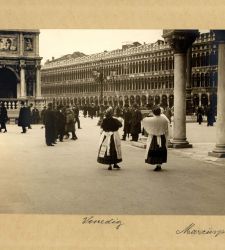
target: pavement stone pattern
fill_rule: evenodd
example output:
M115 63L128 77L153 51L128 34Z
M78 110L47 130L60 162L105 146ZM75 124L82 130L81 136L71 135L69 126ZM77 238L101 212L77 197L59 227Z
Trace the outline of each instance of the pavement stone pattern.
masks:
M163 172L153 172L154 167L144 163L144 149L132 146L130 141L122 141L122 149L123 161L120 165L122 170L107 171L107 166L96 163L100 129L97 125L98 118L81 118L81 129L76 131L78 137L78 141L67 140L60 142L54 147L46 147L44 137L44 129L39 125L33 125L31 130L28 130L27 134L21 134L21 129L16 125L8 125L8 133L0 133L0 172L0 213L43 214L107 214L148 215L225 215L225 207L224 192L225 180L224 176L225 168L220 162L209 160L207 153L215 143L215 128L207 127L204 123L200 126L193 123L187 124L187 138L195 147L191 149L170 149L168 155L168 163L162 166ZM122 135L122 128L119 133Z

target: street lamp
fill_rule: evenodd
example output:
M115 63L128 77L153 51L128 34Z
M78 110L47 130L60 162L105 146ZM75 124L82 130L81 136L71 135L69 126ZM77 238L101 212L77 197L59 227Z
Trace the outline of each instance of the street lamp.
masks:
M95 79L100 85L100 93L99 102L100 106L99 113L99 120L97 125L101 125L104 115L103 112L104 112L103 109L103 84L104 80L103 67L103 60L101 59L99 63L99 65L100 65L98 70L93 71L93 74Z

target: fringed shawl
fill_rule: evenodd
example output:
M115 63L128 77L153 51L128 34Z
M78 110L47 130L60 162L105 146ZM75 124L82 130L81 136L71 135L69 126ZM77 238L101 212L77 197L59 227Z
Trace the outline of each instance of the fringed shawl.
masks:
M157 135L155 136L163 135L163 134L167 136L168 132L169 121L168 118L167 119L165 115L161 115L159 116L147 117L143 119L143 126L146 132L150 135Z

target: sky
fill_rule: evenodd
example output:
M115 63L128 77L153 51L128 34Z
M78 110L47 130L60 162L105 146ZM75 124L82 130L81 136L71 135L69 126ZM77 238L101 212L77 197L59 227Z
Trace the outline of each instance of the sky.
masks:
M162 30L128 30L116 29L112 30L108 29L103 30L93 29L46 29L42 30L41 28L39 39L39 53L42 58L42 64L44 64L48 58L51 61L52 57L57 58L66 54L71 54L76 51L82 52L85 54L92 54L102 52L106 50L109 51L116 49L121 49L123 44L128 42L133 42L137 41L141 43L151 43L155 42L159 39L162 39Z

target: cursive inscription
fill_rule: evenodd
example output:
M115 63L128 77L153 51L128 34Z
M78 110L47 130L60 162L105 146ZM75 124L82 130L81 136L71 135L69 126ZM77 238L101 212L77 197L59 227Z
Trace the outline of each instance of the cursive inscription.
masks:
M225 233L225 230L223 229L214 229L211 227L210 227L206 229L201 229L197 228L195 224L193 223L191 223L191 224L184 228L179 230L176 230L176 234L180 234L195 235L214 235L216 237L221 235Z
M97 219L93 216L89 216L91 217L84 217L82 223L83 224L108 224L115 225L115 227L117 230L123 225L124 225L121 221L121 220L111 218L109 219Z

